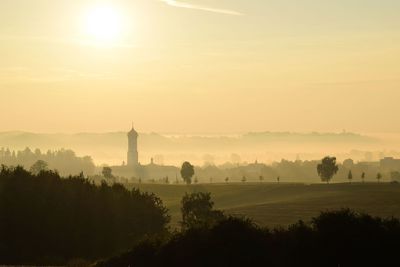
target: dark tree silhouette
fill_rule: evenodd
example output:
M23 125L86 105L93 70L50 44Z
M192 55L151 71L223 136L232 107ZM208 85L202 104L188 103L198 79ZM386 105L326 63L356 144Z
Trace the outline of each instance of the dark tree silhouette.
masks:
M47 162L46 162L42 160L38 160L32 165L30 169L30 173L35 174L33 175L38 175L40 172L48 170L48 166Z
M361 177L363 184L365 181L365 176L366 176L365 172L362 172Z
M211 194L209 193L198 192L198 193L187 194L182 198L181 205L182 220L181 224L183 229L198 228L205 227L209 227L213 225L224 218L223 212L217 210L213 210L214 204L211 199Z
M383 177L381 173L378 172L376 178L378 180L378 184L381 180L382 178Z
M353 179L353 175L351 170L350 170L347 177L350 183L351 183L352 179Z
M0 265L64 266L70 260L76 258L91 260L110 256L132 247L134 243L146 236L166 234L168 221L167 209L163 206L162 201L153 194L143 193L135 189L129 191L121 185L117 184L110 186L104 183L100 186L96 186L81 175L67 178L61 178L58 173L51 171L41 171L37 176L28 172L21 167L9 168L3 166L0 171Z
M317 170L318 174L323 182L325 182L329 183L330 181L333 177L338 171L338 166L336 163L336 158L327 156L328 157L323 158L321 163L317 165Z
M181 176L186 183L186 184L190 185L192 181L192 177L194 176L194 166L189 163L191 162L184 162L182 165L180 173L181 173Z
M241 181L242 181L244 184L247 180L246 176L243 176Z
M280 228L272 230L260 228L251 221L247 219L228 217L220 221L211 227L195 228L176 234L165 242L159 241L146 241L140 244L127 253L98 264L97 267L121 267L132 266L139 267L180 266L192 266L196 267L207 266L229 266L233 267L252 266L298 267L321 266L360 266L364 267L381 266L397 266L398 260L398 242L400 238L400 221L394 218L386 219L378 218L344 209L345 210L323 212L309 223L300 221L286 228Z

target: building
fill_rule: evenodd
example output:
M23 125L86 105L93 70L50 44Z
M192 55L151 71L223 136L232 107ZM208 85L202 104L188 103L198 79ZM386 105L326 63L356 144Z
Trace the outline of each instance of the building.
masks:
M380 161L380 165L381 171L385 172L389 172L400 171L400 159L396 159L392 157L386 157Z
M143 164L139 163L138 156L138 134L133 126L132 129L127 133L128 141L127 164L120 166L111 166L114 175L118 177L124 177L128 179L133 179L131 178L140 179L143 181L159 181L163 180L163 182L167 176L172 181L173 181L172 177L176 177L180 170L174 166L165 166L156 164L152 158L149 164Z
M130 167L138 166L139 165L138 156L138 151L137 144L138 134L135 130L133 126L132 127L131 131L128 132L128 144L127 161L127 165Z

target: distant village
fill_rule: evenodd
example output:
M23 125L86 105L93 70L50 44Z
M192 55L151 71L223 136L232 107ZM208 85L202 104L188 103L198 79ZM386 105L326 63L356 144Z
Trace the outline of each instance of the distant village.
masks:
M218 166L211 164L195 167L194 183L249 182L299 182L312 183L319 182L320 179L316 171L316 167L320 160L306 161L297 160L295 161L282 160L269 165L257 162L243 165L241 164L228 163ZM177 184L181 182L180 171L180 167L156 164L151 157L150 163L146 165L141 164L138 159L138 133L133 127L128 133L128 144L127 161L121 166L112 166L110 167L115 177L119 177L121 182L140 182L175 183ZM349 172L351 172L353 177L354 182L377 182L376 178L378 174L382 175L381 179L385 181L400 181L400 159L396 159L392 157L386 157L378 161L367 161L355 162L351 159L347 159L343 161L336 176L332 181L343 182L347 182Z
M63 176L75 175L81 173L99 183L104 179L122 183L162 183L175 184L182 183L179 166L170 166L161 164L149 157L148 164L142 164L139 160L138 142L139 134L133 127L127 134L127 156L121 165L107 166L110 172L109 177L104 177L103 166L95 166L91 157L78 157L74 151L62 149L55 151L42 152L38 149L32 150L28 148L21 151L12 151L7 148L0 148L0 164L11 166L23 165L28 170L38 161L44 161L49 169L56 170ZM201 166L195 166L195 174L192 182L196 183L265 182L274 183L278 182L301 183L316 183L321 182L316 169L321 160L302 160L298 159L293 161L283 160L267 164L256 160L252 163L229 162L219 165L208 163ZM368 160L356 162L350 158L339 163L339 170L331 182L347 182L351 171L352 182L378 182L377 175L381 175L380 181L387 182L400 181L400 160L393 157L384 157L378 161Z

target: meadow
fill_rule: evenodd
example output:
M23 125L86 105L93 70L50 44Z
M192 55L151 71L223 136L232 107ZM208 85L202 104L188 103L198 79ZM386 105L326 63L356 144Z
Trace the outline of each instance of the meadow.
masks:
M154 193L161 198L168 209L172 219L171 226L176 228L180 220L180 202L183 195L187 192L211 192L215 207L223 210L228 214L244 216L251 218L260 225L272 227L277 226L286 226L300 220L308 221L323 211L347 208L381 217L395 217L400 218L400 185L388 183L361 183L313 184L287 184L253 183L213 184L184 185L143 184L131 184L130 187L137 187L143 191Z

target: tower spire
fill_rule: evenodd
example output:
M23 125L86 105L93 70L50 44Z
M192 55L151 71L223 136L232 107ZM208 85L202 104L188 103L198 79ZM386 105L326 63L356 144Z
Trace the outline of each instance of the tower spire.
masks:
M132 128L128 133L128 146L127 165L130 166L134 166L138 165L138 157L137 142L138 134L134 129L134 125L132 122Z

